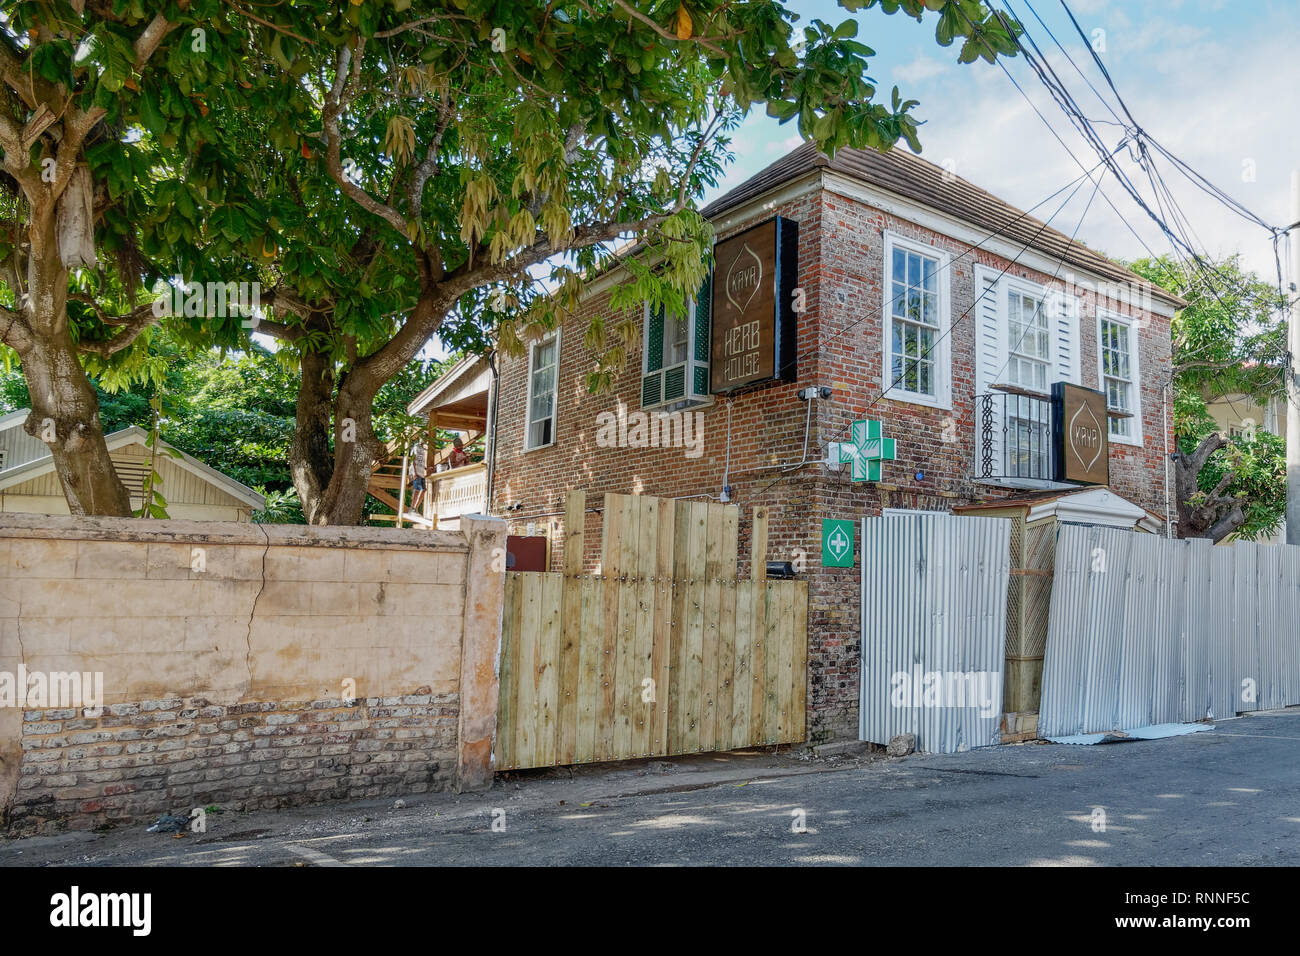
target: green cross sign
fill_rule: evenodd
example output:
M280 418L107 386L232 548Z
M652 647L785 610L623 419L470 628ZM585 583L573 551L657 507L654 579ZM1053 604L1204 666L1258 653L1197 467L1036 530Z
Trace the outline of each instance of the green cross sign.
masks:
M822 546L822 567L833 567L852 568L854 563L854 524L853 520L835 519L823 519Z
M883 461L896 460L895 439L882 437L882 422L874 420L860 420L852 422L852 442L840 445L840 463L852 462L852 480L877 482L881 480Z

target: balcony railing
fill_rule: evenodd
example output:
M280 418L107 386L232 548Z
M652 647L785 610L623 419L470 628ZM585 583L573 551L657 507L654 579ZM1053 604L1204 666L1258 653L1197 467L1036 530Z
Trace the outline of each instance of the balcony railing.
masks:
M430 516L436 515L440 527L445 527L444 522L457 520L463 514L486 513L487 464L480 462L429 475L430 487L428 509Z
M982 480L1050 481L1054 478L1053 404L1049 397L1015 390L1007 390L976 395L976 478Z

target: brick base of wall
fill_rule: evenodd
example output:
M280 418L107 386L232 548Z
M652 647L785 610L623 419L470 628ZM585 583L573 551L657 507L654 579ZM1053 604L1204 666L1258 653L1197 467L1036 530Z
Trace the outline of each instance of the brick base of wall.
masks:
M10 836L135 822L167 812L187 817L192 808L216 805L225 810L267 810L340 800L375 798L438 791L456 784L458 695L429 693L428 687L408 696L359 699L351 706L338 699L295 702L257 702L220 706L201 698L172 698L111 705L96 719L75 710L30 710L23 712L20 775L6 827Z

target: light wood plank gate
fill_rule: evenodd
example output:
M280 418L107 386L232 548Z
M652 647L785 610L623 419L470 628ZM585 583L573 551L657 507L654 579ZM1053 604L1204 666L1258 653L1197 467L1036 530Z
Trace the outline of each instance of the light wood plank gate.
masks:
M755 508L751 578L737 581L738 508L730 505L626 495L604 495L601 575L583 574L584 492L569 492L566 504L563 573L507 572L500 663L500 698L494 754L497 770L552 766L803 741L805 737L807 622L807 581L766 579L767 509Z

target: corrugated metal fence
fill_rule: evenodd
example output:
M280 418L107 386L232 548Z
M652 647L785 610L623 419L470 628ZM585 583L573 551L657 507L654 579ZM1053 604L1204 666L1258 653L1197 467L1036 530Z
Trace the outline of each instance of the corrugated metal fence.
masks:
M1205 540L1178 540L1108 528L1062 524L1058 540L1038 729L1040 736L1052 737L1233 716L1237 713L1300 703L1300 547L1246 543L1215 547Z
M999 743L1009 558L1010 523L1007 519L923 514L863 518L862 527L862 669L860 715L861 739L882 744L898 733L915 733L919 750L948 753Z

